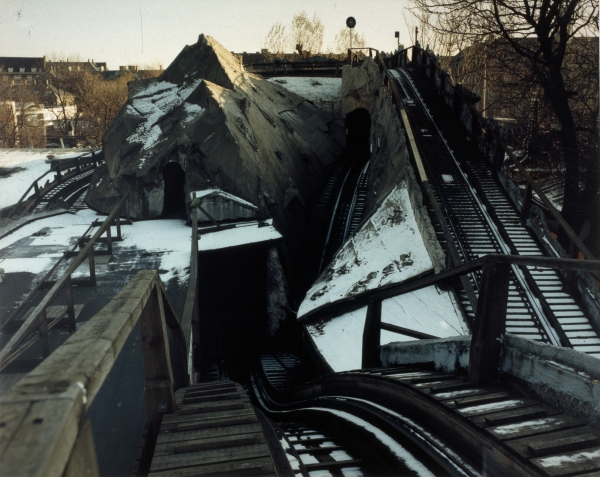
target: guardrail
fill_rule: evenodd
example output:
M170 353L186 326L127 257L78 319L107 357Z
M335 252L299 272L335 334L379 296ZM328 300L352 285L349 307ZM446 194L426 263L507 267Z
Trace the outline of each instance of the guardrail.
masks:
M26 213L48 192L57 185L82 172L96 167L102 159L98 153L99 149L84 153L74 158L61 160L57 160L55 165L46 172L34 180L16 204L11 208L6 217L11 218L18 214L20 216ZM55 178L50 182L40 187L38 182L52 172L56 174ZM29 194L33 189L33 195L29 198ZM90 155L90 158L83 157ZM63 172L68 172L64 176Z
M381 322L381 306L384 299L398 296L434 285L441 285L461 276L482 269L481 286L475 314L475 324L470 352L469 379L480 384L493 383L497 377L502 338L505 328L509 286L509 274L512 265L569 270L600 271L600 261L590 260L586 261L571 259L491 254L468 263L445 270L435 275L417 279L412 279L388 287L384 290L375 290L354 296L352 309L368 306L363 336L362 362L363 368L379 366L380 333L382 329L400 333L404 331L394 326ZM422 338L436 338L431 335Z
M5 395L0 398L0 465L2 476L64 476L99 475L92 433L92 425L85 415L113 366L128 337L139 321L144 365L146 410L151 432L146 445L153 446L163 413L175 411L174 389L187 385L184 363L185 343L180 325L167 297L157 271L140 271L115 298L34 370L24 377ZM167 326L174 344L170 347Z
M120 212L122 208L126 209L127 220L129 221L129 213L128 198L126 194L115 206L111 212L88 242L80 251L64 273L54 284L43 299L32 311L28 317L0 352L0 370L4 368L38 340L42 338L43 353L44 357L50 356L50 347L48 331L59 323L60 317L47 323L47 309L63 291L66 293L68 322L71 329L75 330L75 315L71 276L84 261L88 258L90 267L90 280L95 283L94 245L105 232L108 249L108 253L112 253L112 242L111 227L116 221L117 233L120 239ZM30 335L37 330L36 335Z

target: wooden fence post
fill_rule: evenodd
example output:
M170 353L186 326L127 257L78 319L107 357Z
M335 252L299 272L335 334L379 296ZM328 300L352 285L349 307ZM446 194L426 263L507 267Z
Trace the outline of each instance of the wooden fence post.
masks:
M92 426L89 419L84 417L64 473L64 477L99 477L99 472L92 431Z
M95 261L94 250L92 246L88 259L90 274L90 278L91 286L96 286L96 270Z
M110 222L107 228L106 227L107 241L108 251L109 255L112 255L112 239L111 230L111 226Z
M369 368L381 366L379 352L381 329L381 316L382 300L377 300L369 303L367 310L363 335L362 364L362 368Z
M45 308L41 314L42 316L42 320L39 326L39 331L42 343L42 350L44 359L50 355L50 348L48 330L47 315L47 311Z
M122 240L121 228L120 215L120 210L119 212L114 219L115 221L115 222L117 230L117 236L118 240Z
M153 434L155 438L164 413L173 412L175 407L175 399L173 389L173 378L166 325L162 297L158 284L155 284L147 303L142 313L140 322L145 380L145 391L147 418L152 424Z
M468 379L478 384L487 384L497 381L502 345L501 338L505 331L505 327L508 296L510 265L489 263L484 265L479 296L475 316L475 325L471 343Z
M520 216L522 223L525 223L528 218L529 218L531 209L532 199L532 188L530 184L531 183L527 183L520 213Z
M70 274L66 281L66 287L65 289L67 305L67 319L69 330L73 332L76 331L75 314L73 294L72 287L72 280Z
M128 224L131 224L130 211L129 199L127 199L126 202L126 219Z
M40 193L39 186L36 179L33 184L34 188L34 193L37 199L38 198L40 197Z

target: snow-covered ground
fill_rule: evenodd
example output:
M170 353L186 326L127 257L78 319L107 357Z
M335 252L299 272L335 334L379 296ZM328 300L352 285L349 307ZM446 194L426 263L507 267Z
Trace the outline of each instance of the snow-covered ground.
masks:
M406 186L402 185L393 190L375 213L352 238L347 241L318 280L308 292L298 311L298 318L328 303L388 284L401 282L432 267L431 261L424 246L410 203ZM453 294L433 286L400 296L387 299L382 302L382 321L391 324L441 338L469 334L468 328ZM362 340L367 307L328 320L312 322L306 326L317 347L325 359L336 372L360 368L362 363ZM386 331L381 331L381 345L396 341L410 341L416 338Z
M336 118L340 116L342 78L312 77L277 77L267 80L279 84L283 87L314 103L317 107L333 114Z
M81 155L86 150L74 149L0 149L0 209L16 204L21 197L34 180L50 169L50 165L44 161L50 153L57 158L64 159ZM15 172L5 175L3 173L14 168L19 168ZM48 175L51 181L53 176Z

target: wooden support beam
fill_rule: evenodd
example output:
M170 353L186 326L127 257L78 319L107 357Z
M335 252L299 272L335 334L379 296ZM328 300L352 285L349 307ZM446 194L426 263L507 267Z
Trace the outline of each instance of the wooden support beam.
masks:
M106 242L108 246L108 250L109 254L112 254L112 236L111 234L112 220L110 220L107 228L106 229L107 238L106 236Z
M76 331L76 320L74 303L72 287L72 280L70 274L66 281L66 285L65 290L67 306L67 320L69 331L74 332Z
M173 412L175 408L175 398L173 390L173 378L168 337L163 306L162 294L156 286L152 291L143 311L140 322L145 380L145 391L147 420L151 422L153 430L159 430L163 413Z
M95 258L94 249L92 248L88 257L88 261L90 273L90 279L92 286L96 286L96 271Z
M119 215L120 215L120 211L119 213L115 218L115 222L117 229L117 239L122 241L121 225L121 221Z
M510 264L499 264L489 263L484 265L483 269L480 292L476 310L474 331L471 344L469 367L469 380L481 385L496 382L499 372L500 354L502 346L501 340L505 330L507 303L508 297Z
M40 336L42 343L42 349L43 357L45 358L49 356L51 351L50 350L49 336L48 325L46 315L46 310L44 309L42 313L43 318L39 325L39 330Z
M65 471L64 477L100 477L95 449L91 421L84 417Z
M362 364L362 368L369 368L381 366L379 352L381 329L381 316L382 300L376 300L369 303L367 310L363 335Z
M528 182L527 184L520 213L520 217L523 224L529 218L531 209L532 201L532 195L533 191L531 186Z

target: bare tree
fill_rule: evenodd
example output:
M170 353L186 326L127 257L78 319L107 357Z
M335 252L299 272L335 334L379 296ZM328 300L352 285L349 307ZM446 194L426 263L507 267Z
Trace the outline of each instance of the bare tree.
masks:
M565 61L568 43L573 38L582 34L598 36L598 4L596 0L414 0L416 16L426 21L427 26L443 36L447 34L459 36L464 43L493 45L493 50L488 49L488 54L496 52L496 59L519 58L518 74L522 64L526 65L528 81L535 84L555 117L558 126L556 131L557 145L565 164L565 184L563 214L575 230L579 230L585 215L589 215L589 208L582 201L580 190L580 170L582 165L581 148L571 100L578 92L570 88L567 79L569 66Z
M352 31L348 28L344 28L337 33L334 39L333 48L333 53L342 54L346 54L348 49L352 46L354 48L363 48L367 46L366 41L364 36L356 31Z
M276 58L283 58L286 46L288 45L288 40L286 28L279 22L275 22L271 27L264 42L265 48Z
M315 12L312 19L309 18L305 11L304 11L293 16L290 35L288 40L291 44L292 48L299 51L301 55L306 57L321 52L323 41L324 25Z
M45 135L43 110L40 106L40 98L33 89L23 84L14 85L3 84L0 88L0 147L14 148L23 147L45 147Z

